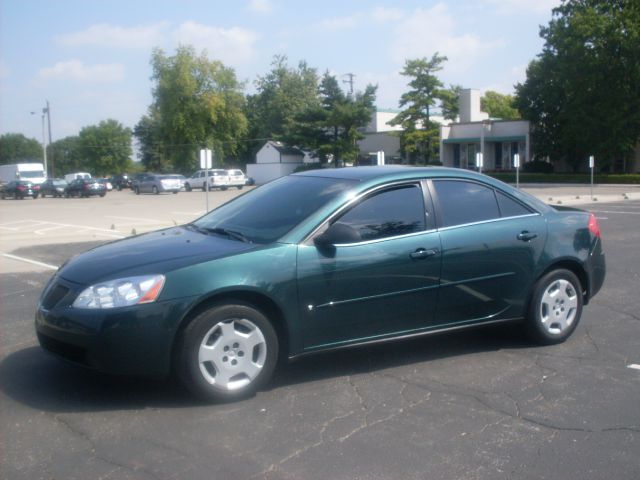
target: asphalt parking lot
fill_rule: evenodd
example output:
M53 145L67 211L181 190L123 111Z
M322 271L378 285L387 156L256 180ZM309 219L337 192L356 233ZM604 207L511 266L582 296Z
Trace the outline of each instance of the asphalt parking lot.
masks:
M517 327L489 328L310 357L280 368L273 383L254 397L240 402L220 405L201 405L169 381L105 376L67 365L47 355L37 345L32 321L39 293L54 269L67 258L97 244L141 232L185 222L205 212L205 197L201 192L136 196L127 191L110 193L106 198L0 201L0 431L0 477L8 479L182 479L603 479L640 479L640 203L640 199L587 205L599 217L607 258L607 279L602 290L584 310L581 323L566 344L535 348L522 337ZM210 207L241 192L210 192Z

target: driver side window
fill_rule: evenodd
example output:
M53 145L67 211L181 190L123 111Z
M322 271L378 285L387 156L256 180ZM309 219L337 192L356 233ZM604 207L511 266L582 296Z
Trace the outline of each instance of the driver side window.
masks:
M364 199L334 222L353 228L361 241L370 241L424 231L426 227L425 208L422 189L417 185L405 185L380 192Z

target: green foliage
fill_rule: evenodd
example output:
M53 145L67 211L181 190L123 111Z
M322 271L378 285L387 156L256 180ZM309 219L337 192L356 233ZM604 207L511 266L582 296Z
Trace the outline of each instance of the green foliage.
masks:
M459 115L459 101L460 93L463 87L460 85L450 85L449 89L440 90L439 96L441 103L441 111L444 118L448 120L455 120Z
M323 76L318 91L318 103L310 105L296 117L290 132L285 138L287 142L312 151L317 155L323 164L330 159L336 159L336 167L345 162L356 162L359 151L356 141L364 137L359 130L366 126L375 110L375 102L377 86L368 85L363 92L357 92L352 95L347 95L342 91L336 78L327 72Z
M623 168L640 137L640 12L640 3L636 0L567 0L553 10L553 17L548 26L541 28L540 35L546 41L542 53L528 66L526 83L516 85L518 110L533 123L533 140L538 155L549 156L553 161L563 159L577 169L591 155L595 155L600 165L613 171Z
M149 108L149 114L143 116L134 128L133 133L138 141L139 147L138 156L145 171L160 172L170 172L172 169L172 165L166 153L166 149L162 140L159 117L158 112L153 108Z
M295 126L296 118L304 112L319 106L319 101L317 93L319 79L316 69L308 67L305 61L300 61L297 68L290 68L287 63L287 56L275 56L271 65L271 71L262 77L258 77L255 83L257 94L247 96L246 116L249 122L249 142L247 142L245 157L252 158L267 139L285 140L290 137Z
M131 144L132 134L130 130L112 118L101 122L97 125L85 127L79 132L79 150L83 159L83 167L96 176L103 176L128 171L132 152Z
M569 174L560 174L556 173L552 174L538 173L520 173L519 179L520 183L559 183L590 184L590 175L586 173L579 174L575 173ZM594 181L595 184L632 184L636 185L640 184L640 174L595 174ZM489 176L508 183L516 183L516 176L515 172L486 172Z
M454 110L451 104L456 95L454 91L448 93L442 88L443 84L435 74L442 69L447 57L435 53L430 59L424 58L407 60L401 74L413 79L409 82L410 90L401 96L400 105L403 109L390 123L394 125L401 125L404 131L401 135L401 145L404 151L410 154L413 162L429 163L433 158L437 156L436 152L439 146L439 125L431 120L432 111L443 98L448 105L447 115L452 115Z
M551 163L539 160L530 161L525 163L522 169L523 172L530 173L553 173L554 169Z
M154 101L151 109L154 117L157 113L157 131L152 135L143 135L140 139L155 141L162 139L162 164L165 157L170 160L172 167L180 171L188 172L197 166L197 151L205 146L214 149L216 162L219 166L237 157L239 146L247 132L247 120L245 114L245 98L241 91L242 86L236 78L235 71L225 66L221 62L209 60L204 52L198 57L192 47L179 46L174 56L167 56L161 49L155 49L152 54L151 63L153 72L152 79L155 83L153 94ZM155 121L145 125L154 127ZM158 148L145 145L144 149ZM154 155L156 162L158 156Z
M36 160L41 162L43 157L42 145L37 140L28 138L22 134L16 133L7 133L0 136L0 164L10 164Z
M81 142L79 136L69 136L53 142L52 147L55 161L53 177L62 177L64 174L76 171L91 171L86 159L81 150Z
M510 119L520 119L521 117L520 113L515 106L515 98L511 95L506 95L493 91L487 91L481 99L481 110L488 113L491 118Z

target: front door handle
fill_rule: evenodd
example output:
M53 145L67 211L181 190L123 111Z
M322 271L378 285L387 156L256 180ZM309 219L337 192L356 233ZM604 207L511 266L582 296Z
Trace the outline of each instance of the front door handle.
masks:
M410 257L415 260L420 260L428 258L437 254L439 250L435 249L429 249L419 248L414 252L410 254Z
M532 232L526 231L524 231L517 235L517 239L523 241L529 241L537 237L537 234Z

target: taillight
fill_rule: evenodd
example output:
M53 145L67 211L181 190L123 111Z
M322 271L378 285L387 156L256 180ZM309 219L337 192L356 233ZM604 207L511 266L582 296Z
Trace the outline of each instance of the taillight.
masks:
M589 230L594 236L599 238L601 237L601 233L599 225L596 216L592 213L590 213L588 225Z
M17 189L20 191L25 191L26 189L26 187L21 185L17 186Z

